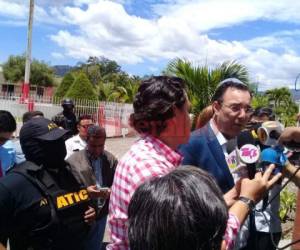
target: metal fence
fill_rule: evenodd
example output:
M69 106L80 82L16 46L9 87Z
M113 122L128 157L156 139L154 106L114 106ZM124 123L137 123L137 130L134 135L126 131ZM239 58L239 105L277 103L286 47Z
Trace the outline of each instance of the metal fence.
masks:
M105 127L108 137L123 136L131 132L128 122L129 117L133 110L132 104L128 104L96 101L92 100L73 100L75 105L75 112L78 118L80 115L87 114L92 115L95 123ZM0 96L0 109L11 111L17 122L17 129L16 134L17 136L22 125L22 117L25 112L35 110L43 112L46 118L50 119L62 110L61 104L62 100L61 98L37 96L31 96L25 101L19 96L8 95L4 96Z

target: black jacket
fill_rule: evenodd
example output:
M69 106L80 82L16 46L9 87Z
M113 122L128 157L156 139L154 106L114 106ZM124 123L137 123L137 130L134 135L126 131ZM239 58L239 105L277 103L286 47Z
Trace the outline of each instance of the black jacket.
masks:
M42 167L30 162L25 162L12 169L0 182L0 235L5 234L10 238L10 250L32 249L36 250L43 249L50 250L75 249L79 250L84 249L84 243L90 228L84 221L84 213L88 208L90 202L87 193L86 189L79 184L67 168L65 168L55 171L49 171Z

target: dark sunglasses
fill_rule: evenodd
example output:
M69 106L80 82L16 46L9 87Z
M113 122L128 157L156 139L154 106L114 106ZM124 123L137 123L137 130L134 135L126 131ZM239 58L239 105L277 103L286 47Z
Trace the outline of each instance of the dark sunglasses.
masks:
M85 129L87 129L94 124L90 124L86 125L79 125Z

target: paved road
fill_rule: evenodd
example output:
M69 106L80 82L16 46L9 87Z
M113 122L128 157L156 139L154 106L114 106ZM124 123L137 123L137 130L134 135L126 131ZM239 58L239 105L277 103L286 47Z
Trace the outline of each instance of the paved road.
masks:
M123 138L108 138L106 141L105 145L105 149L112 153L113 154L119 159L126 153L135 140L137 140L137 137L128 137Z

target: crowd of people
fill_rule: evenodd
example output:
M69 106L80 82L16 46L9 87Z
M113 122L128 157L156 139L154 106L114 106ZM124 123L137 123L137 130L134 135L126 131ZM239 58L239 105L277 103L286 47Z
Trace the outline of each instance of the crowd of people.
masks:
M269 162L265 171L257 171L255 164L247 164L239 158L239 149L247 137L256 146L262 149L266 147L256 138L256 129L262 122L276 119L270 108L265 107L253 110L251 106L252 95L247 85L235 78L226 79L217 86L210 105L200 113L195 130L191 133L190 104L183 80L177 77L157 76L142 81L135 97L129 123L140 136L119 161L105 149L106 133L105 129L95 124L91 115L83 115L77 118L74 113L75 106L72 100L66 99L62 102L63 112L49 120L39 111L26 112L23 117L23 125L17 139L11 140L16 127L16 121L8 111L0 111L0 242L6 247L9 241L10 250L33 249L56 249L101 250L105 227L108 222L111 242L105 248L109 250L140 250L257 249L275 249L281 237L280 221L278 217L279 198L282 176L290 177L300 187L300 174L297 167L285 159L283 171L273 173L278 162ZM300 142L300 128L285 128L277 143Z

